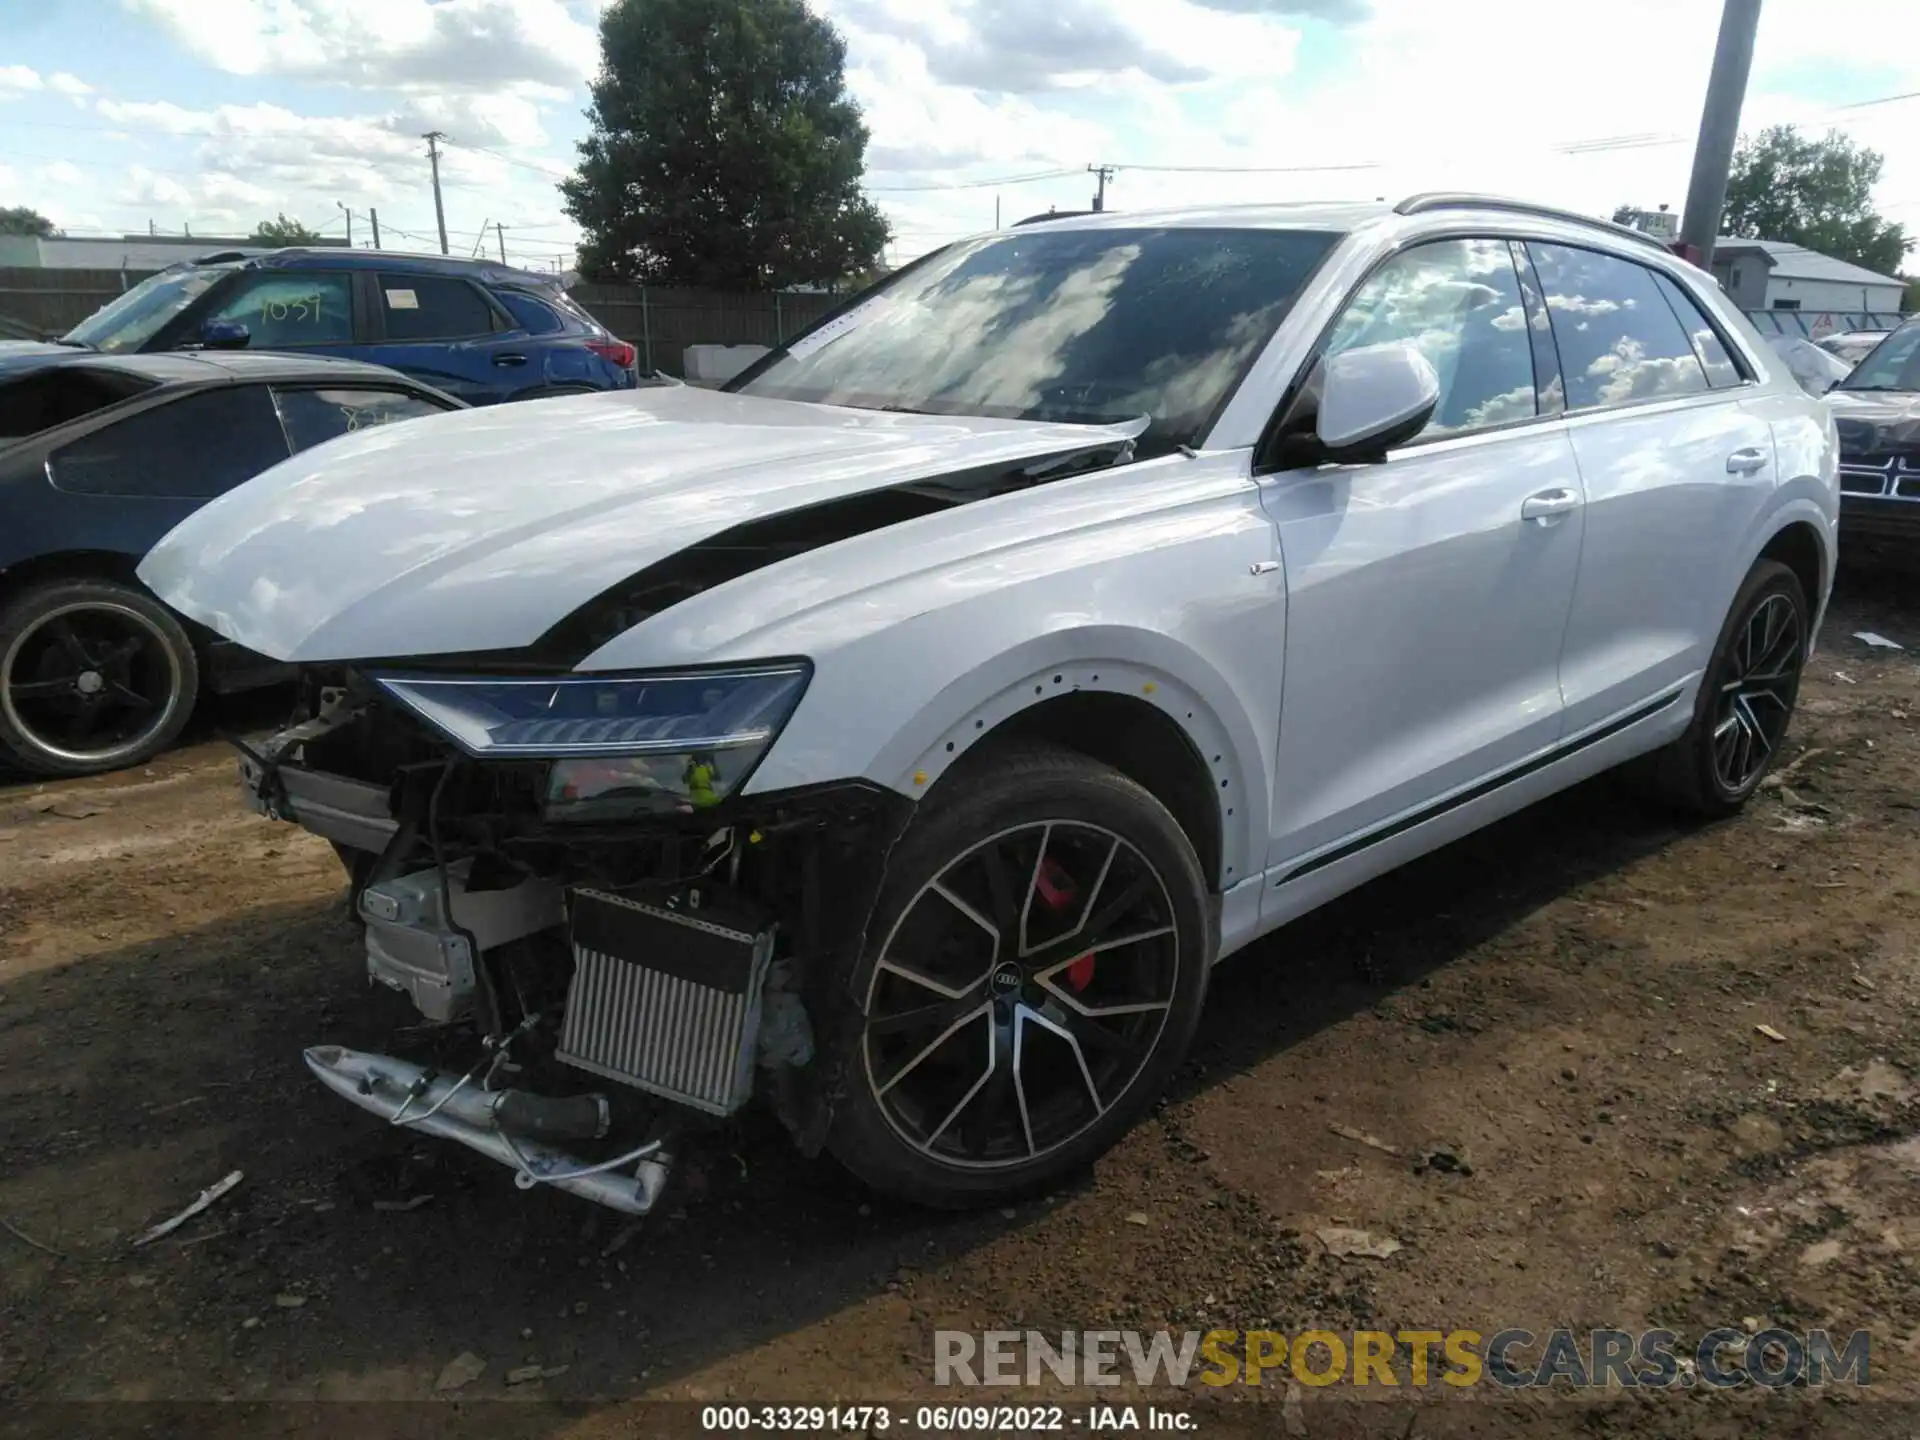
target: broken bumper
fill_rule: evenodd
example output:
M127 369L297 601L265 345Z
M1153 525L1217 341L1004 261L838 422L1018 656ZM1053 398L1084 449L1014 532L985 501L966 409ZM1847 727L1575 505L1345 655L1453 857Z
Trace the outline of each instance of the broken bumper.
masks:
M379 855L397 830L388 787L290 765L275 766L270 781L260 760L245 756L240 762L240 781L253 809L272 818L290 821L325 839L353 849Z
M514 1135L501 1125L500 1093L482 1090L463 1080L452 1080L400 1059L333 1046L316 1046L303 1052L310 1071L336 1094L389 1122L457 1142L514 1170L516 1186L527 1190L543 1183L630 1215L647 1215L665 1188L671 1162L660 1141L596 1166L544 1142Z

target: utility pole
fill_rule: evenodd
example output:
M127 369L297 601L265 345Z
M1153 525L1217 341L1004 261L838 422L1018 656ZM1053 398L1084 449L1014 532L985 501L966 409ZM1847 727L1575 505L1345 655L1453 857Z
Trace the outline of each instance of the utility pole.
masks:
M995 201L995 213L994 228L997 232L1001 227L1001 198L996 192Z
M504 234L503 225L499 222L495 222L496 237L498 244L501 265L507 264L507 259L504 242Z
M336 202L337 207L341 209L346 218L346 240L347 248L352 248L352 210L342 202Z
M1683 253L1704 269L1710 269L1725 204L1733 152L1738 138L1740 116L1750 72L1762 0L1724 0L1723 13L1699 130L1680 237Z
M1116 167L1107 164L1095 165L1089 164L1086 169L1097 176L1098 187L1093 199L1092 209L1096 212L1103 212L1106 184L1115 175Z
M434 131L427 133L422 137L428 141L430 162L432 169L432 179L440 252L444 255L449 253L440 182L438 142L446 138L442 132Z
M381 246L377 213L377 209L370 207L369 215L372 231L372 249L379 250Z

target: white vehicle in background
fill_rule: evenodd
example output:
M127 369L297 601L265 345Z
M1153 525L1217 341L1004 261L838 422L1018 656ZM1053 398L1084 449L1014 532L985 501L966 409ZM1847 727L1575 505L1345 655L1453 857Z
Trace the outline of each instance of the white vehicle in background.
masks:
M1844 361L1849 367L1856 366L1892 332L1885 331L1851 331L1826 336L1813 343Z
M1794 336L1767 336L1767 342L1781 358L1793 376L1810 395L1823 395L1851 373L1854 367L1834 353L1809 340Z
M1642 756L1671 800L1709 816L1738 810L1777 754L1835 565L1834 423L1705 276L1636 232L1511 201L1431 194L1393 205L1282 206L1063 217L947 246L904 269L716 392L684 387L460 413L340 441L213 502L154 549L140 574L165 600L234 641L304 668L311 713L243 764L254 804L335 841L350 864L371 975L475 1034L466 1073L325 1044L305 1057L329 1088L388 1121L460 1141L511 1166L523 1188L548 1182L633 1213L653 1205L686 1127L765 1097L806 1148L826 1147L875 1187L938 1206L992 1203L1054 1184L1107 1149L1162 1093L1196 1027L1213 962L1366 880L1577 781Z

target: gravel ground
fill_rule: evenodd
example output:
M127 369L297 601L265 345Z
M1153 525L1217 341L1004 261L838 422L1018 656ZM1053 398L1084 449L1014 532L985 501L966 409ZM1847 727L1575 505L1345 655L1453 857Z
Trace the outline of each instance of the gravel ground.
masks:
M1920 975L1920 580L1885 570L1844 578L1788 744L1787 774L1734 822L1688 829L1598 781L1372 885L1221 967L1203 1033L1174 1096L1075 1187L1047 1202L957 1219L898 1208L865 1195L829 1163L799 1159L773 1122L752 1118L690 1153L664 1213L636 1228L561 1194L519 1194L488 1161L382 1128L310 1081L298 1051L321 1039L381 1049L405 1002L368 989L329 848L239 809L223 747L192 744L141 772L78 783L0 787L0 1219L0 1398L74 1434L56 1400L457 1402L380 1411L386 1430L488 1413L488 1433L647 1434L622 1401L956 1399L931 1385L932 1331L942 1328L1670 1328L1690 1336L1722 1324L1871 1331L1874 1383L1867 1398L1812 1407L1801 1397L1666 1396L1598 1407L1560 1391L1504 1404L1429 1390L1418 1409L1378 1390L1178 1396L1226 1434L1442 1434L1907 1433L1920 1419ZM131 1239L236 1168L240 1186L166 1239L136 1252ZM1399 1242L1387 1258L1334 1256L1317 1232L1339 1225ZM485 1367L456 1389L438 1389L450 1363L470 1354ZM224 1411L295 1434L300 1411ZM473 1406L506 1397L592 1402L584 1408ZM1866 628L1911 647L1873 650L1852 637Z

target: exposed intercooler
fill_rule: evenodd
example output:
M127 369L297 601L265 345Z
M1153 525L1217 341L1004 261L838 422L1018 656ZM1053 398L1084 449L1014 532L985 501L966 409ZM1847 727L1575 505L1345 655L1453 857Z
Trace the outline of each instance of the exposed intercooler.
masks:
M568 897L575 971L567 998L557 1058L566 1063L714 1115L732 1115L751 1097L765 981L773 950L773 931L726 911L670 909L618 895L577 888Z

